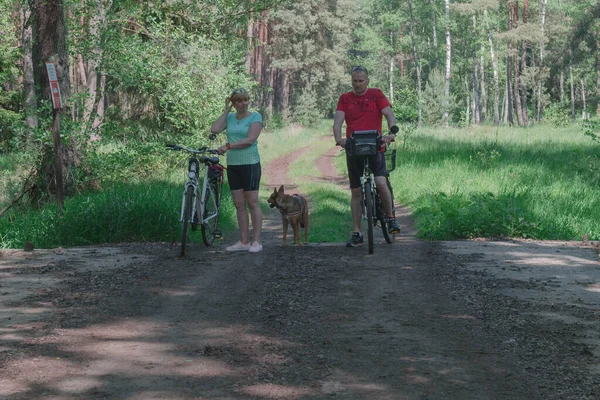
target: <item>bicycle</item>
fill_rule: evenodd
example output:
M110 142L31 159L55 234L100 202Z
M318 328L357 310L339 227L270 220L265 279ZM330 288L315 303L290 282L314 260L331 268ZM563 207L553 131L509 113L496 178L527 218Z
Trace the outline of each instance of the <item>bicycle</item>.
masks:
M216 150L203 147L196 150L173 144L167 144L166 147L176 151L184 151L191 154L188 163L188 179L184 185L184 189L180 215L180 221L182 225L181 256L185 255L188 238L189 228L192 227L192 231L196 231L198 226L201 225L202 238L205 245L210 247L215 239L222 238L222 233L218 228L219 212L225 167L220 164L219 156L207 156L206 154L220 155ZM200 164L204 166L204 174L200 194L199 187Z
M392 216L388 216L385 211L379 192L374 180L374 176L369 166L369 159L377 154L382 144L381 136L377 130L372 130L368 131L356 131L352 133L352 139L350 142L350 151L353 157L359 157L364 158L363 173L360 179L361 185L361 194L362 218L367 221L367 231L368 253L371 254L374 252L374 245L373 230L379 223L385 240L389 245L395 241L395 235L388 232L388 219L395 216L393 189L389 180L389 174L395 169L396 157L396 149L392 149L391 158L392 168L386 170L385 177L387 186L391 196L391 200ZM394 126L391 133L396 134L399 129Z

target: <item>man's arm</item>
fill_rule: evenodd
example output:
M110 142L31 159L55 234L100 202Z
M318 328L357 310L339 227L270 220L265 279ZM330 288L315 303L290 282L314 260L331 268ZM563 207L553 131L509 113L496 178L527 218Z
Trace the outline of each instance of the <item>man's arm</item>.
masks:
M334 121L333 130L334 136L336 143L342 147L345 147L346 138L342 136L342 128L345 118L345 112L338 110L336 110L334 117Z
M393 112L392 108L390 106L386 106L381 112L386 118L388 125L388 132L391 132L393 126L396 126L396 119ZM395 139L396 135L394 133L390 133L384 137L384 139L388 145L392 141L390 140Z

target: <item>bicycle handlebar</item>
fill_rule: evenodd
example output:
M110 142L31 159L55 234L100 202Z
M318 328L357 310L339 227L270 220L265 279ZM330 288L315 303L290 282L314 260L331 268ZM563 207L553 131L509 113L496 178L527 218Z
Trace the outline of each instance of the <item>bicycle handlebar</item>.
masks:
M220 155L218 151L215 149L210 149L207 147L202 147L196 150L197 149L186 148L188 147L172 144L166 144L165 146L171 149L171 150L180 151L186 151L192 154L205 154L203 153L215 154Z

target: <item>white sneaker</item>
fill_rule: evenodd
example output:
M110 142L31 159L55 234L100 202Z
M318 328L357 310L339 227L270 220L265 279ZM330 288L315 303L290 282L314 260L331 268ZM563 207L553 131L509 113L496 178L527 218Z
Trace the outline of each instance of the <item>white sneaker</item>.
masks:
M253 242L248 250L248 251L253 253L257 253L263 250L263 245L257 242Z
M249 251L251 248L251 244L249 243L243 244L245 243L241 243L241 241L239 241L233 245L230 246L225 249L227 251L233 252L240 251Z

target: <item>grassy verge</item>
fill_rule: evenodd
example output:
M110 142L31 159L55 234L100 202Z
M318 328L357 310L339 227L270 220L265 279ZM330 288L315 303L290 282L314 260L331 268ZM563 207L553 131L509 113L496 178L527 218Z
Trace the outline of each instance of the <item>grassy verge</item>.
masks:
M480 127L462 130L423 129L411 135L399 149L397 168L391 178L397 199L402 203L410 206L414 212L419 236L428 239L443 239L485 237L509 237L568 240L580 240L585 233L593 240L600 240L600 190L600 153L598 145L582 134L580 128L554 129L545 125L527 129Z
M461 130L421 129L397 141L398 154L397 167L391 177L397 201L413 209L419 237L437 240L482 237L514 237L538 239L579 240L586 233L590 240L600 240L600 146L583 135L579 127L561 129L540 126L530 129L479 127ZM0 220L0 248L22 248L26 241L31 241L38 248L138 241L180 241L179 211L187 159L183 154L168 153L158 144L153 148L139 148L107 144L101 148L99 157L109 166L101 191L85 193L67 199L62 217L58 219L55 207L50 206L39 210L16 209ZM277 131L264 131L259 139L262 162L266 165L275 158L310 145L311 149L290 166L290 178L299 186L294 190L309 197L312 203L310 233L310 242L338 242L346 240L351 227L348 190L319 180L316 159L331 146L332 142L322 137L330 135L331 120L311 129L291 127ZM236 231L235 213L226 184L219 223L226 236ZM3 178L12 176L7 170L18 170L18 163L2 157ZM345 160L342 153L334 161L339 171L345 172ZM263 208L270 191L263 186L260 196ZM192 233L191 242L201 243L201 234Z

